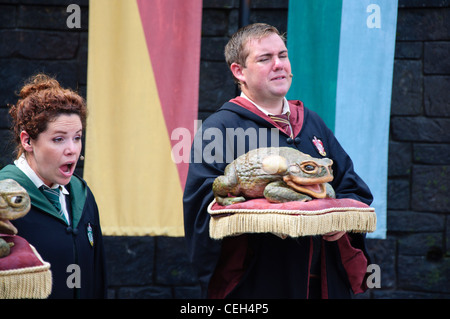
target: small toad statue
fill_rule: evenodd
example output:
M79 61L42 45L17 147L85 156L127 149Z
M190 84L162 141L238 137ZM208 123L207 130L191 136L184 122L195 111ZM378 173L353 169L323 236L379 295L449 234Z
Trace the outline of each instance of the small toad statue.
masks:
M30 209L31 205L30 197L24 188L14 180L10 179L6 179L4 180L0 180L0 235L3 234L14 235L18 232L15 226L9 221L20 218L26 215ZM13 244L7 242L0 237L0 258L8 256L10 252L10 248Z

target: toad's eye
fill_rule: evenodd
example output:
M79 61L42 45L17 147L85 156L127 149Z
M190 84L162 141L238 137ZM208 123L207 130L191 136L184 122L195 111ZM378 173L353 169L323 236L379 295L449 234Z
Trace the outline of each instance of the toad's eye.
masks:
M15 196L13 196L9 198L9 202L12 204L18 205L22 203L23 201L23 196L19 195Z
M304 172L310 174L316 173L318 169L317 165L313 164L315 163L308 162L303 164L302 163L301 167Z

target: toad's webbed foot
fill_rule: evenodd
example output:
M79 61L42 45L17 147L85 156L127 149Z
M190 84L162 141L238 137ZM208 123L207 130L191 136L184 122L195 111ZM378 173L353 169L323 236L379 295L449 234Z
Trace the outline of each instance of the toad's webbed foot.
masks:
M237 203L246 201L246 199L245 198L241 196L237 197L226 197L216 196L215 198L217 203L221 205L226 206Z
M265 188L264 193L264 197L270 202L279 203L293 201L308 201L312 199L310 196L300 193L294 190L288 186L285 182L281 181L276 181L268 184Z

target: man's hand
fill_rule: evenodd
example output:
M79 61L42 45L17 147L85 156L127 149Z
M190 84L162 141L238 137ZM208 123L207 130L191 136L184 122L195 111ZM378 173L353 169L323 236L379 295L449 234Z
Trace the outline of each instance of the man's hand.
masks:
M327 241L335 241L341 238L346 232L344 231L334 231L336 232L331 232L323 235L323 239Z

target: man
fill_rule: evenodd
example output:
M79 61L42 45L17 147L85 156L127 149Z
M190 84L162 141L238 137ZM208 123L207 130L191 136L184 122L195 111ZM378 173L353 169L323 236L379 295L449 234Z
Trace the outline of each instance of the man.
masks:
M191 161L184 196L185 234L190 258L198 275L202 290L202 296L212 298L348 298L353 293L363 292L366 286L364 282L368 261L364 243L364 235L339 232L322 235L283 239L273 234L244 234L234 237L227 237L222 240L212 240L209 236L209 217L206 206L213 200L212 183L216 177L223 174L226 165L239 155L238 148L243 153L253 148L268 146L293 147L314 157L328 157L334 161L333 167L334 179L332 183L337 198L352 198L367 204L371 204L372 196L367 186L354 171L352 162L331 132L317 114L304 107L302 101L287 101L285 97L292 82L291 67L283 36L271 25L257 23L244 27L234 34L225 48L225 57L235 80L242 91L241 95L226 103L205 121L195 138L191 155ZM239 128L244 130L253 129L260 134L256 142L249 138L242 140L235 134L229 134ZM212 160L208 156L211 146L211 134L205 134L213 129L222 133L221 139L216 136L215 142L222 141L222 148L216 147ZM279 128L279 135L265 134L261 137L263 130L270 131L274 128ZM202 155L200 162L198 154Z

